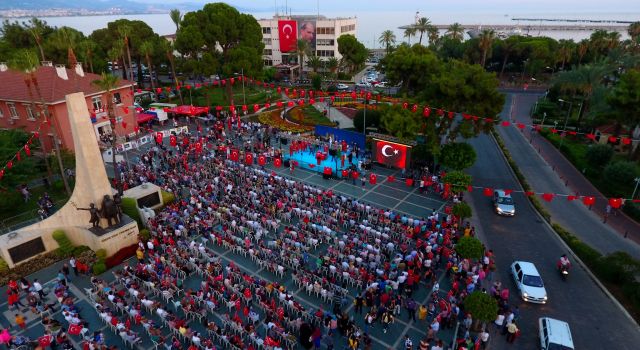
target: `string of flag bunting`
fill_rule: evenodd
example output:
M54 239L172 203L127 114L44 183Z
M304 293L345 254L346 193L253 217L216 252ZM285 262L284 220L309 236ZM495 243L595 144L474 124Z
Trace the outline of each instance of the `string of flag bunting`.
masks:
M11 170L16 163L22 161L22 151L28 157L32 155L31 146L33 140L39 137L41 127L48 122L42 122L39 126L37 130L32 133L24 144L13 153L12 157L4 163L0 169L0 181L2 180L7 170Z

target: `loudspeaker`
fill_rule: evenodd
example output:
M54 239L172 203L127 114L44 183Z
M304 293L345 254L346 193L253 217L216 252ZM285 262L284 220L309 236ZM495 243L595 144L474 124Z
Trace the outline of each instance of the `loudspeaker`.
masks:
M284 166L286 167L290 167L290 160L284 160Z
M284 138L280 140L281 144L286 145L288 144L288 139L284 139Z

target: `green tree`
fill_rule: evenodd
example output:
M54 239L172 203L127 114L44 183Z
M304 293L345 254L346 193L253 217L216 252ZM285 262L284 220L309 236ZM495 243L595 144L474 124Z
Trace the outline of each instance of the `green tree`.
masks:
M500 77L502 77L504 73L507 64L510 57L518 53L520 48L520 43L521 37L517 36L511 36L504 40L500 41L499 49L501 50L503 57L502 65L500 73Z
M437 44L439 37L439 31L437 27L433 25L432 25L428 27L427 32L430 45L430 46L435 48Z
M416 31L420 33L419 42L420 46L422 43L423 34L427 32L428 31L430 26L432 25L429 19L425 17L421 17L413 27Z
M589 40L587 39L583 39L578 43L576 51L577 51L578 59L578 63L577 61L578 66L581 65L583 59L587 53L589 48Z
M560 70L564 70L566 63L570 61L576 48L575 43L571 40L560 39L559 43L558 52L558 57L561 63Z
M313 89L317 91L321 90L322 82L322 77L318 74L316 74L314 73L311 80L312 86Z
M376 110L368 109L366 112L366 128L380 128L380 123L381 115L380 110ZM357 130L364 130L363 124L364 122L364 109L358 109L358 110L353 120L354 124L354 128Z
M613 148L608 145L600 144L596 144L589 147L586 152L585 157L589 164L593 169L602 169L609 163L613 156L614 152Z
M459 256L465 259L477 260L483 257L484 253L484 247L482 243L477 238L468 236L470 237L463 237L455 244L455 249Z
M153 41L145 41L140 45L139 49L142 54L145 58L149 72L152 91L156 91L155 85L155 81L153 71L152 56L154 55L155 47Z
M165 54L169 62L172 76L173 78L175 88L178 92L180 103L184 105L183 95L182 97L181 90L179 87L179 83L176 72L175 65L175 58L173 45L168 41L163 41L161 44L161 49Z
M460 23L456 22L449 26L445 34L450 39L458 41L462 41L464 37L464 28Z
M619 81L607 99L608 104L613 108L613 114L618 127L615 134L618 135L622 125L626 126L630 129L633 129L640 124L640 116L637 111L640 111L640 70L627 70L621 77Z
M119 79L114 75L102 72L100 79L94 81L91 83L107 93L107 114L111 124L113 134L111 139L112 155L112 162L114 174L114 178L116 182L120 181L119 167L117 166L116 159L117 136L115 132L115 122L116 118L112 92L118 85Z
M470 206L467 203L463 202L458 202L453 206L452 211L453 215L454 215L460 219L460 221L464 221L464 220L472 217L472 210Z
M35 17L33 17L26 26L31 35L32 35L40 54L41 60L46 61L44 52L43 45L44 36L47 30L47 26L46 22L42 21Z
M380 63L389 81L394 84L401 82L403 90L410 92L419 92L426 88L432 81L432 75L438 73L442 65L435 54L430 50L420 45L409 46L402 44L391 53L385 56ZM415 73L420 71L420 75Z
M335 74L339 66L339 60L335 57L330 57L327 61L326 65L332 75L336 75Z
M628 33L631 38L632 42L637 43L640 36L640 21L637 21L630 24L627 31Z
M93 62L95 55L98 50L97 44L91 39L87 38L79 43L78 46L79 53L83 62L87 65L88 69L91 73L94 73L94 67Z
M411 37L415 36L417 31L416 28L410 27L411 28L406 28L403 34L404 37L408 39L408 43L410 46L411 42Z
M338 44L338 52L342 55L343 59L349 68L349 72L353 73L363 66L368 56L368 51L364 45L356 39L354 35L349 34L345 34L340 36L337 40Z
M307 65L312 69L313 73L317 73L319 69L323 67L323 61L318 56L314 55L310 55L307 60Z
M391 52L391 48L392 48L396 41L396 37L393 31L389 30L384 30L378 39L378 42L385 47L387 55Z
M472 315L474 323L472 327L476 330L480 322L485 323L494 321L496 319L498 312L498 304L496 299L487 293L479 291L474 291L463 300L464 310Z
M448 143L442 147L440 161L443 165L450 169L457 170L462 170L471 167L475 163L476 157L476 153L473 147L467 143Z
M450 184L452 192L457 193L466 191L469 185L471 185L472 180L471 176L460 171L451 171L446 173L442 180L445 184L446 183Z
M479 47L482 52L482 59L480 63L482 67L485 67L486 60L487 56L490 56L491 49L496 36L495 32L490 29L484 29L479 36Z
M169 14L170 18L175 25L176 27L176 33L178 32L180 28L180 24L182 19L182 15L179 9L172 9Z
M308 41L303 39L298 39L296 42L296 48L295 50L298 57L298 62L300 65L300 72L302 75L302 72L304 68L304 57L309 55L310 51L310 46Z
M625 196L629 194L624 192L624 189L629 187L633 183L635 178L639 175L637 172L637 166L635 162L625 161L616 161L611 163L610 163L604 168L603 175L603 179L611 190L614 196Z
M407 109L405 109L398 105L391 106L387 106L381 109L380 126L389 134L401 140L414 140L417 132L420 128L420 124L416 114Z

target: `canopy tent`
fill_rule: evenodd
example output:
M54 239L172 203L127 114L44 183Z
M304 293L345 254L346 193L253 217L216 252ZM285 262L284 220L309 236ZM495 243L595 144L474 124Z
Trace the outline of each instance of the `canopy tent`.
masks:
M137 123L139 124L147 122L156 118L158 116L154 113L137 113L136 116Z
M169 113L173 113L177 115L195 116L208 113L209 111L209 107L202 107L186 105L183 105L172 108L170 108L166 111Z

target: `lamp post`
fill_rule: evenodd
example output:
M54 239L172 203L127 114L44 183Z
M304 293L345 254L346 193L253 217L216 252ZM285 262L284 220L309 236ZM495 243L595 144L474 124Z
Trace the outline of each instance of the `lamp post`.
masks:
M241 68L241 73L239 74L241 77L242 85L243 101L243 105L246 105L245 85L244 82L244 75L243 68ZM238 76L238 73L234 73L234 75Z
M636 177L634 180L634 181L636 184L634 188L633 195L632 193L631 199L634 200L638 187L640 183L640 177Z
M572 108L572 102L570 101L566 101L562 99L558 99L558 101L563 103L565 102L569 103L569 107L565 121L563 131L563 137L561 137L561 140L559 148L561 151L563 143L563 142L567 135L566 136L566 131L569 117L570 117L571 112Z

